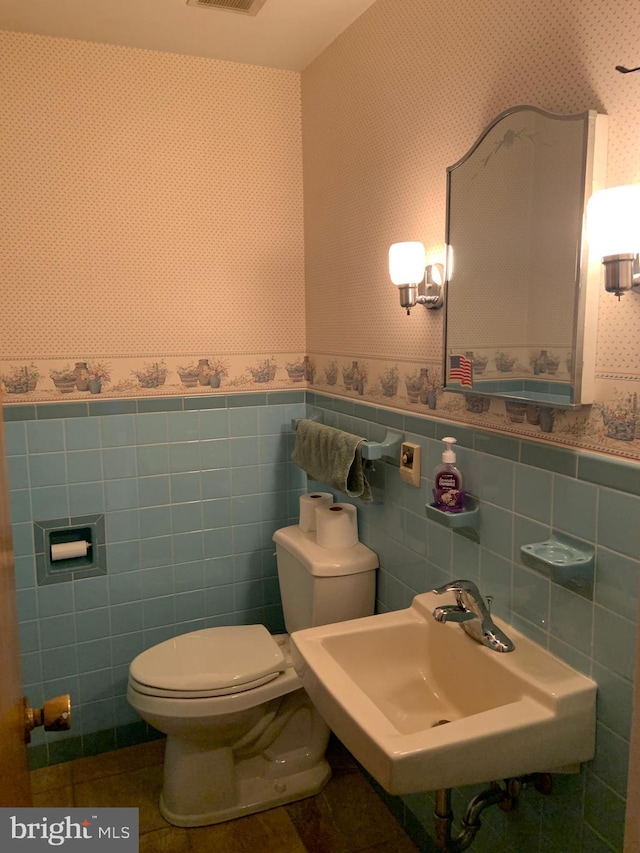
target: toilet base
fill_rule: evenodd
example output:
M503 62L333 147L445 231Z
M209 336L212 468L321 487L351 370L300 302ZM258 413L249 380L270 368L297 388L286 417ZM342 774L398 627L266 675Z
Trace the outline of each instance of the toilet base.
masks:
M160 811L165 819L176 826L191 827L218 823L278 806L317 794L331 777L331 770L324 756L330 732L304 690L298 689L259 706L217 717L215 726L210 720L192 721L193 725L177 726L175 734L168 733L165 751L163 788L160 801Z
M159 808L162 816L173 825L181 827L195 827L215 824L248 815L296 801L319 793L331 777L331 770L326 760L321 759L315 766L287 777L278 779L259 777L242 779L236 777L236 801L232 806L217 809L201 814L178 814L166 807L164 793L160 796Z

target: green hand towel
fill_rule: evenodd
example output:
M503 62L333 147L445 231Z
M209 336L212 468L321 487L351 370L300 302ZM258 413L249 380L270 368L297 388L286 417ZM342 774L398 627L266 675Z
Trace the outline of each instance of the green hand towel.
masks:
M357 497L365 501L372 501L372 493L364 471L362 456L359 446L364 440L363 438L307 419L301 419L298 424L296 432L296 443L291 459L313 479L344 492L351 497Z

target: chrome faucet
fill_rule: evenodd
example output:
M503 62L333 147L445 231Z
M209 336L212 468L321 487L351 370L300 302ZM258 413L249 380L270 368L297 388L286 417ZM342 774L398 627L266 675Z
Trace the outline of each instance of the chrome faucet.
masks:
M456 595L456 605L440 605L434 609L433 615L437 622L459 622L464 631L475 640L498 652L508 652L513 651L515 647L513 643L493 621L490 612L490 598L485 602L476 585L472 581L461 579L450 582L431 591L437 594L442 594L448 591L453 591Z

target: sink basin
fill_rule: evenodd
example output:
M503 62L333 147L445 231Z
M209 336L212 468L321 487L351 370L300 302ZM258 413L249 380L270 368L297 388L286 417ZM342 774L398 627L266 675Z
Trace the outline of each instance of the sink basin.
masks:
M334 732L378 782L391 794L403 794L498 780L542 771L570 772L594 755L596 684L497 618L493 620L514 641L515 651L505 654L490 650L467 635L458 624L435 622L432 609L448 601L448 595L423 594L416 596L408 609L303 630L291 634L294 666L314 704Z

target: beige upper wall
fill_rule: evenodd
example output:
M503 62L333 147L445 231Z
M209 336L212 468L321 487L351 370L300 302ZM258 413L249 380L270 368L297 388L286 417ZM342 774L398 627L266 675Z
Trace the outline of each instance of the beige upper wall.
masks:
M152 357L305 351L302 178L299 74L281 70L83 42L5 32L0 34L2 121L0 125L2 310L0 314L0 362L35 360L42 376L48 359Z
M251 360L277 356L276 381L289 382L283 367L306 351L353 359L370 359L369 392L387 361L411 369L441 361L442 315L419 308L406 318L387 274L387 245L400 239L422 239L433 253L441 251L444 238L445 169L465 152L490 119L510 105L529 102L559 113L597 108L610 114L608 184L640 181L640 75L619 75L614 64L637 65L640 6L633 0L510 3L505 0L379 0L302 75L304 124L301 137L300 77L296 73L183 56L12 33L0 33L3 121L0 125L2 309L0 313L0 372L3 378L23 374L32 358L41 377L28 399L57 399L49 371L67 361L112 358L111 393L136 394L141 388L131 377L142 359L167 359L174 394L185 390L175 371L186 359L233 353L227 385L240 390L255 380L246 372ZM636 412L635 391L640 375L640 297L628 296L621 301L600 295L598 362L599 400L622 395L625 408ZM601 448L605 425L596 415L579 428L599 434L589 446ZM613 441L612 451L639 456L640 447ZM576 427L571 418L563 425L570 443ZM303 151L306 230L303 240ZM316 378L323 375L322 358L316 359ZM24 402L24 396L8 393L9 402Z
M608 185L640 181L640 75L621 75L614 70L615 64L640 65L640 5L634 0L533 0L527 3L498 0L379 0L302 74L306 243L307 347L310 352L349 357L437 361L441 358L442 315L416 308L408 318L401 310L387 271L387 250L392 241L421 239L430 251L441 253L445 234L445 170L463 155L492 118L508 107L529 103L560 114L595 109L609 114ZM628 296L620 303L606 294L600 300L598 358L600 376L640 379L640 297Z

